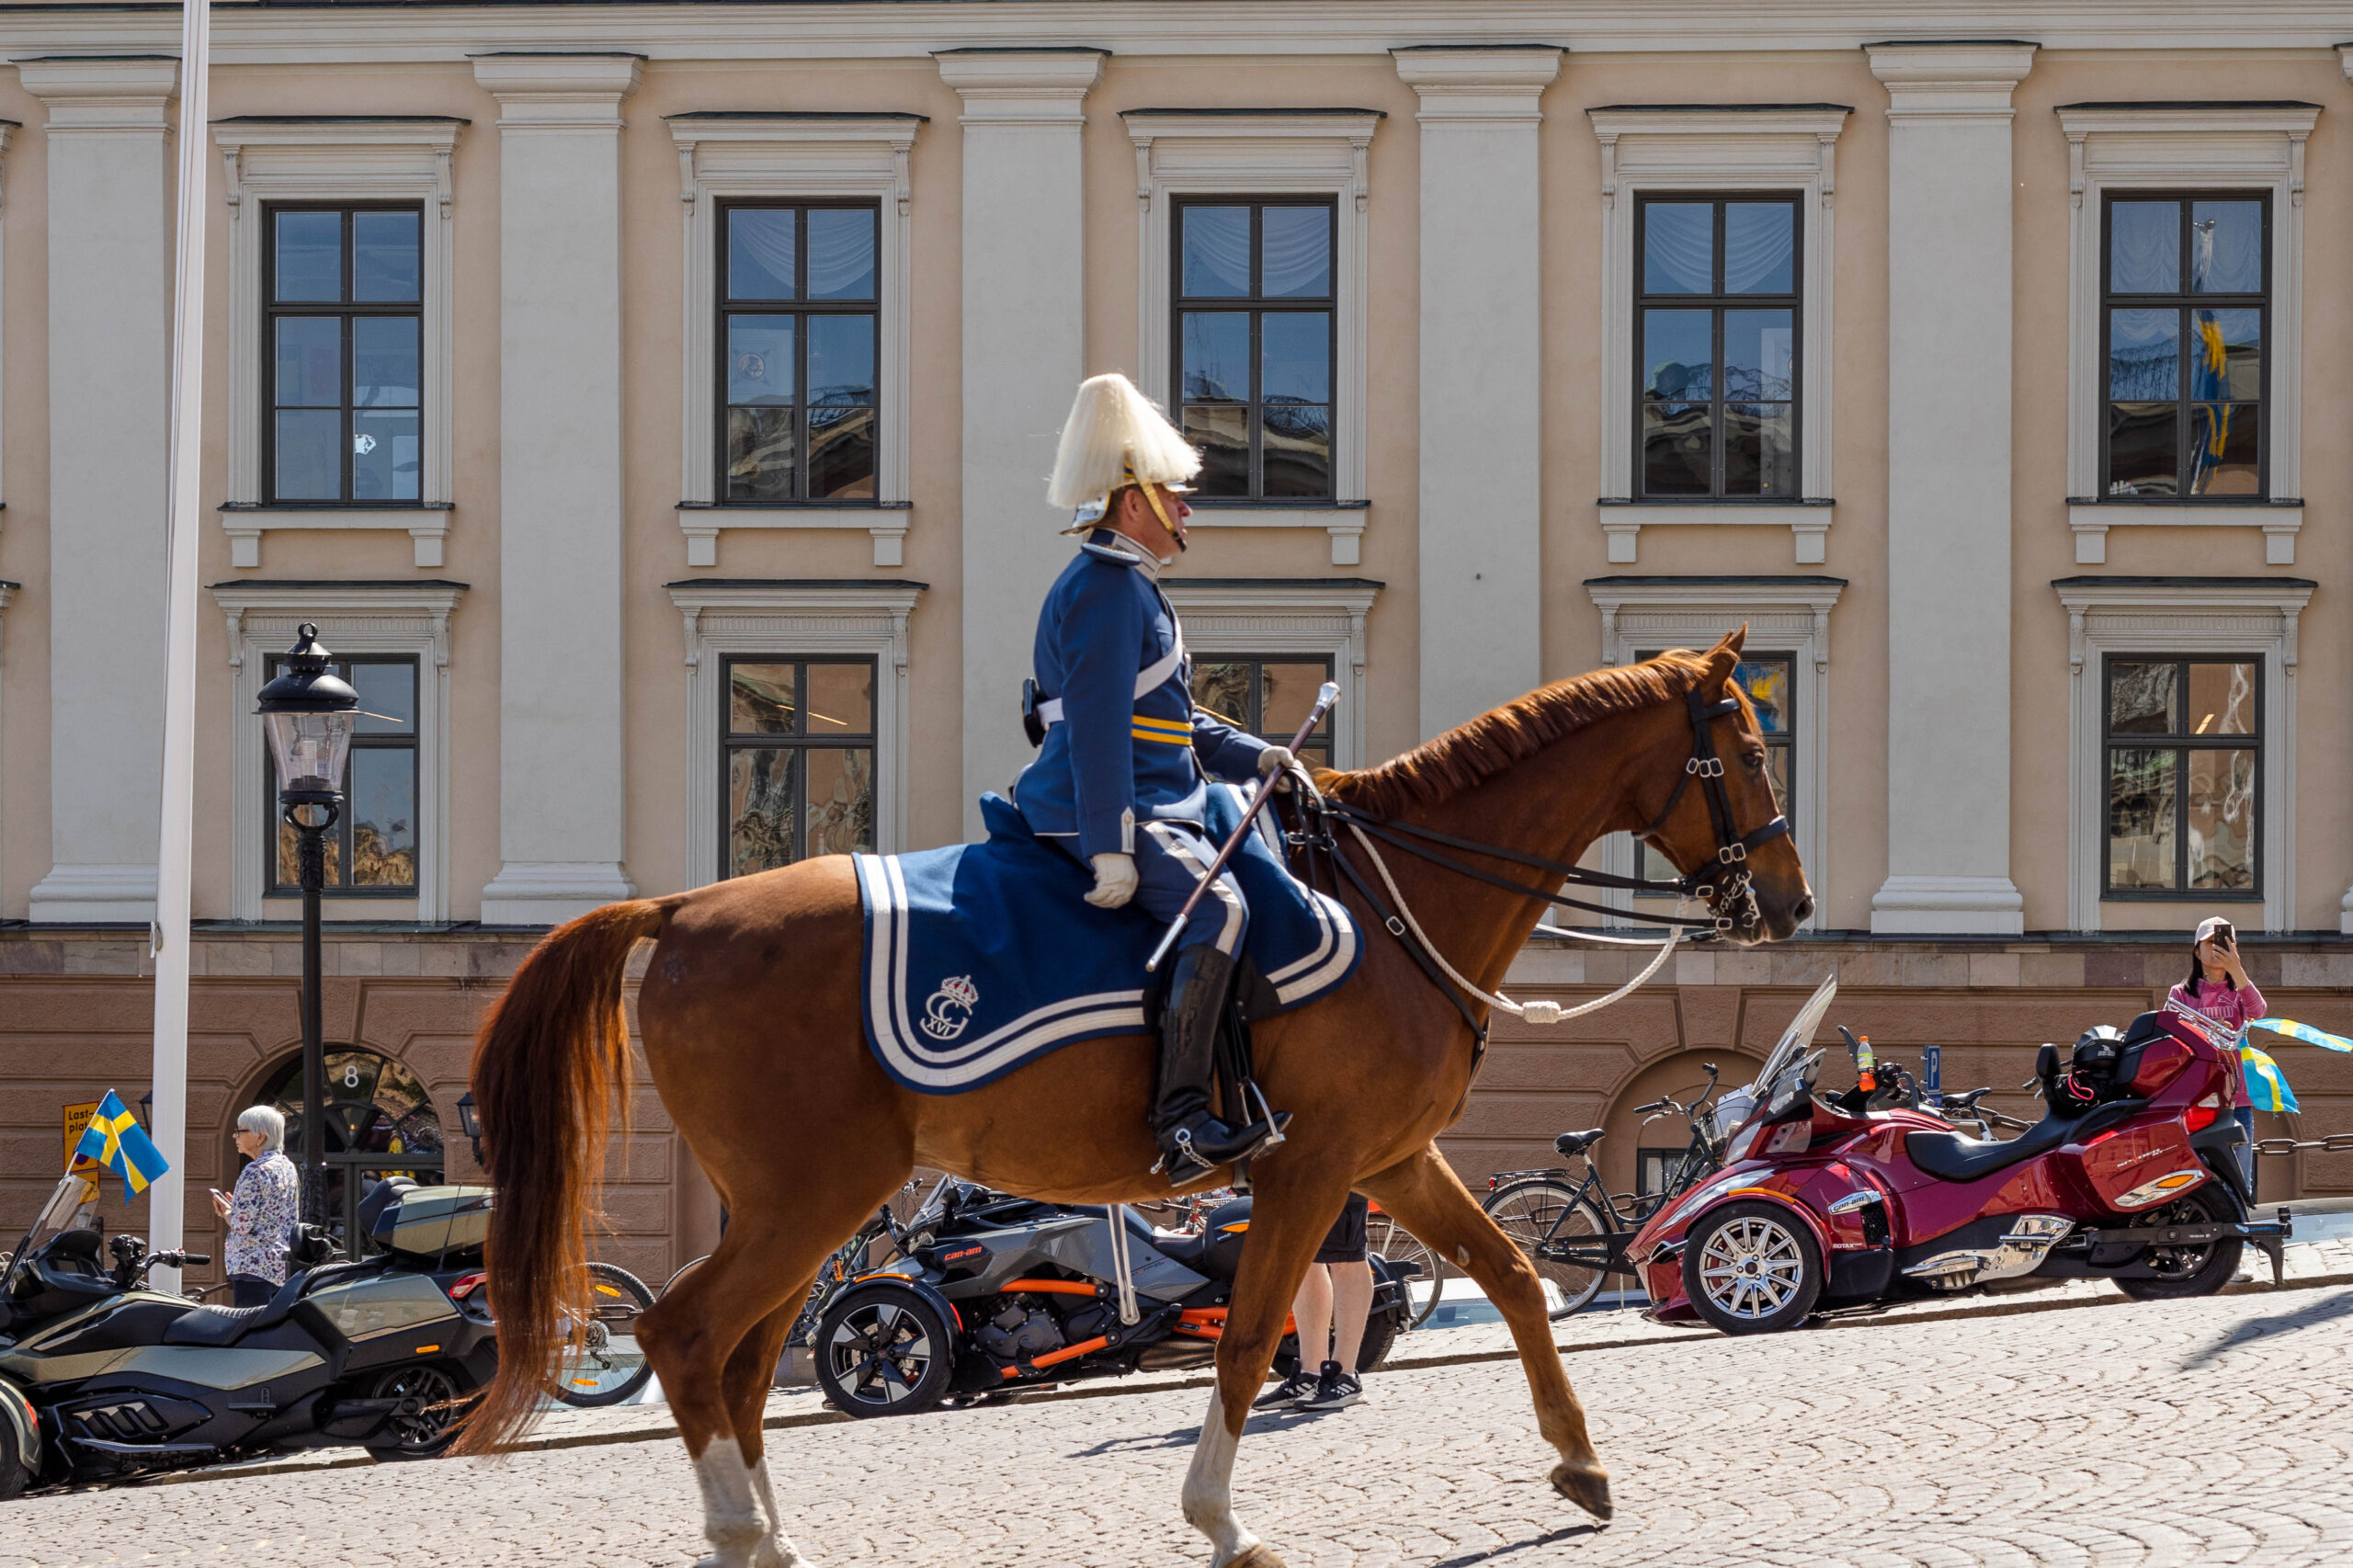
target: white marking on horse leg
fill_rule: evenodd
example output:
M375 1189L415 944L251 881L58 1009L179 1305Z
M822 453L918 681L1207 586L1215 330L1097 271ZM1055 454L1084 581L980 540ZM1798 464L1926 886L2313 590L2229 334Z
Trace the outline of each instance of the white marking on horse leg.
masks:
M741 1449L732 1437L714 1438L695 1464L706 1512L706 1534L715 1549L711 1555L699 1561L696 1568L752 1568L755 1549L766 1540L767 1533L754 1496L752 1472L744 1460Z
M1228 1431L1221 1392L1212 1388L1207 1412L1182 1491L1182 1509L1185 1518L1211 1540L1213 1548L1212 1568L1223 1568L1259 1545L1258 1539L1238 1524L1231 1508L1230 1485L1238 1437Z
M769 1524L769 1531L755 1550L753 1568L804 1568L808 1561L801 1556L785 1532L784 1524L777 1504L767 1466L764 1456L753 1467L752 1472L755 1488L764 1506Z

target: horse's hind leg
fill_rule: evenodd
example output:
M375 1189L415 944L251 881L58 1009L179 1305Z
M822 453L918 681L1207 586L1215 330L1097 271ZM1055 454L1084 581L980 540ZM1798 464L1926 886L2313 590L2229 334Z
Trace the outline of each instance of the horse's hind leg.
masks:
M1550 1478L1558 1491L1598 1519L1608 1520L1612 1512L1608 1476L1591 1444L1582 1406L1572 1390L1553 1339L1539 1278L1526 1257L1475 1201L1432 1146L1358 1185L1406 1230L1472 1277L1508 1324L1530 1385L1540 1433L1562 1457Z
M804 1562L787 1536L764 1455L764 1417L767 1395L787 1337L807 1294L808 1281L743 1338L729 1360L724 1376L724 1390L730 1421L741 1457L749 1463L754 1489L768 1518L767 1533L754 1548L753 1568L793 1568Z

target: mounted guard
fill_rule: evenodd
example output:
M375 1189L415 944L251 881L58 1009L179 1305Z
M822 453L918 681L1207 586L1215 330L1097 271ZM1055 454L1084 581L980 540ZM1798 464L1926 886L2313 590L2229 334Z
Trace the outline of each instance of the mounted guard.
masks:
M1113 372L1082 382L1063 430L1049 492L1050 505L1074 509L1079 551L1048 592L1035 637L1035 679L1024 684L1023 722L1041 753L1016 781L1014 804L1033 830L1075 857L1095 877L1086 903L1112 910L1134 902L1164 925L1175 920L1218 858L1204 831L1211 778L1246 782L1298 765L1290 749L1237 730L1193 704L1190 663L1176 614L1157 579L1186 548L1188 482L1202 467L1199 455L1126 377ZM1250 913L1238 881L1222 872L1184 926L1162 1016L1150 1122L1170 1186L1182 1186L1259 1149L1279 1133L1289 1116L1269 1112L1237 1129L1210 1109L1216 1031Z

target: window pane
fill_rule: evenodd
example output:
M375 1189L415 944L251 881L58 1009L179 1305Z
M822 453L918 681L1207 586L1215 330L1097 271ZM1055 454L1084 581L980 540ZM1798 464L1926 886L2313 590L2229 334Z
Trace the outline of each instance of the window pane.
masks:
M873 730L873 665L863 663L813 663L807 668L810 733L820 735L849 736L870 734Z
M1643 205L1643 293L1710 293L1713 286L1713 203L1650 202Z
M1193 665L1191 694L1194 703L1232 725L1247 730L1255 722L1250 708L1251 664L1241 661L1196 661Z
M1673 403L1707 400L1711 396L1714 350L1712 340L1713 312L1704 310L1647 310L1643 312L1643 345L1641 363L1645 367L1643 391L1646 398Z
M353 415L352 452L352 500L415 501L421 496L420 421L415 411L360 409Z
M731 408L728 412L728 485L730 500L782 500L794 498L795 471L795 415L790 407Z
M1320 686L1329 677L1327 664L1320 660L1312 662L1267 663L1260 666L1261 705L1258 733L1286 744L1311 712ZM1328 712L1314 733L1329 736L1330 718Z
M2200 200L2192 203L2190 244L2190 289L2195 293L2257 293L2263 289L2263 204L2257 200Z
M821 405L809 410L809 490L812 500L871 501L875 495L875 410L865 406Z
M1727 294L1795 292L1795 208L1788 203L1729 202L1725 209L1724 290Z
M1233 405L1187 406L1183 412L1183 430L1186 439L1200 450L1205 463L1195 482L1199 494L1212 496L1247 496L1249 493L1248 414L1245 407Z
M790 663L767 664L737 663L730 665L730 733L735 734L788 734L795 732L796 692L796 665Z
M2122 403L2109 404L2109 481L2107 493L2113 496L2171 495L2178 492L2178 405L2169 403Z
M871 404L875 400L876 317L862 313L851 314L813 314L806 318L809 345L808 382L812 404Z
M1267 207L1262 211L1262 294L1268 298L1323 297L1332 295L1331 263L1333 209L1322 205L1312 207Z
M1645 495L1707 494L1711 492L1712 431L1709 403L1646 401L1643 406L1643 487Z
M276 322L276 403L278 407L341 408L343 398L341 319L336 317L282 317Z
M876 298L877 211L870 208L813 209L807 211L808 241L808 297L813 300L869 300Z
M1756 710L1760 732L1769 736L1790 733L1790 661L1784 659L1748 659L1736 665L1733 676L1747 695Z
M2207 496L2256 496L2261 494L2259 454L2260 405L2249 403L2198 403L2191 407L2191 471L2188 494Z
M2172 734L2179 733L2177 711L2177 666L2170 663L2150 664L2114 662L2109 665L2109 732L2119 734Z
M727 875L739 876L783 866L793 860L793 776L798 752L788 748L740 748L729 752L728 803L729 807Z
M2180 396L2180 312L2173 309L2115 310L2109 312L2109 394L2111 399L2149 401Z
M2175 882L2175 753L2169 750L2135 750L2117 748L2109 752L2109 883L2114 888L2170 888Z
M1264 409L1261 439L1262 489L1266 497L1323 497L1331 495L1331 424L1329 407L1279 403Z
M282 410L276 415L274 494L278 500L342 500L342 475L340 454L344 426L339 410Z
M1722 369L1725 397L1745 401L1783 401L1794 397L1793 316L1788 310L1728 310L1723 314Z
M805 831L802 835L802 854L806 857L874 850L872 753L867 749L812 748L803 757L807 778Z
M2261 368L2262 311L2251 309L2194 310L2191 313L2190 396L2200 401L2258 401L2263 393Z
M1181 228L1180 293L1188 297L1245 297L1250 293L1249 209L1245 207L1181 206L1178 210Z
M1729 496L1767 496L1795 495L1796 490L1792 405L1786 403L1726 403L1724 407L1723 464L1723 494Z
M2188 666L2187 717L2189 733L2196 735L2253 735L2258 731L2256 703L2256 666L2250 663L2193 664Z
M417 407L420 383L419 320L414 316L360 316L352 320L353 404L359 407Z
M1323 403L1330 402L1330 315L1324 312L1269 312L1261 319L1262 377L1260 397L1268 403L1281 402Z
M2180 204L2177 201L2114 201L2110 207L2109 290L2118 293L2178 293L2182 288L2180 252Z
M728 294L734 300L794 299L795 258L798 214L790 209L728 209Z
M275 296L278 301L333 301L342 300L342 214L335 211L279 211L276 215Z
M1792 785L1793 746L1768 743L1767 749L1769 778L1774 788L1776 809L1786 813L1790 807Z
M358 734L414 734L416 666L410 662L356 663L349 667L347 677L358 691L361 716L355 728Z
M2191 888L2247 890L2255 888L2255 816L2256 754L2252 749L2191 750L2186 754L2188 880Z
M421 214L415 210L354 212L352 222L353 265L353 300L372 302L408 302L421 300Z
M1186 401L1246 401L1250 398L1249 313L1187 312L1182 315L1181 394Z
M350 753L348 806L353 820L352 886L413 887L416 881L415 851L415 751L403 747L357 747Z
M794 331L797 318L790 315L737 315L728 316L728 401L730 404L771 406L791 403L794 395Z

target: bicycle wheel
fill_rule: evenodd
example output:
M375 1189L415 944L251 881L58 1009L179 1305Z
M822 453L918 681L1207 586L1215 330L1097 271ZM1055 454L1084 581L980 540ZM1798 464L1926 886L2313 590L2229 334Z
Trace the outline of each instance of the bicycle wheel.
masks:
M578 1407L596 1408L624 1403L643 1390L654 1375L635 1339L635 1319L654 1303L654 1294L635 1276L615 1265L592 1261L587 1267L591 1297L585 1340L579 1349L567 1351L557 1375L554 1392L560 1402Z
M1610 1255L1600 1240L1617 1230L1603 1210L1577 1187L1558 1178L1536 1177L1505 1185L1488 1196L1482 1207L1529 1259L1546 1288L1549 1317L1556 1321L1583 1310L1597 1297L1608 1276L1603 1267Z
M1427 1288L1427 1298L1409 1306L1406 1328L1419 1327L1434 1313L1443 1291L1448 1267L1436 1251L1407 1232L1390 1216L1375 1208L1369 1213L1367 1237L1370 1250L1398 1265L1418 1267L1419 1272L1404 1280L1409 1304L1414 1302L1421 1289Z

